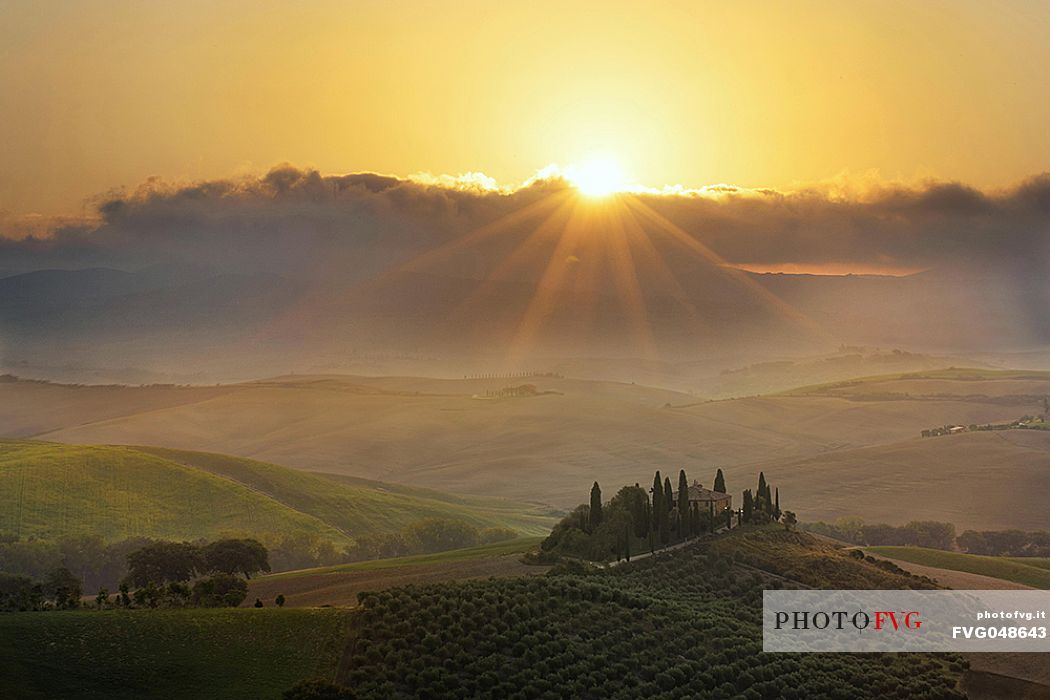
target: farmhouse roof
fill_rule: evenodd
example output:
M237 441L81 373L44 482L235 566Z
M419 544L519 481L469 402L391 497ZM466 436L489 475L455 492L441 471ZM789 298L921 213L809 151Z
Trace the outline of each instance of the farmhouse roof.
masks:
M715 502L725 500L731 498L728 494L705 488L700 483L695 483L689 487L689 497L690 501L698 501L702 502L715 501Z

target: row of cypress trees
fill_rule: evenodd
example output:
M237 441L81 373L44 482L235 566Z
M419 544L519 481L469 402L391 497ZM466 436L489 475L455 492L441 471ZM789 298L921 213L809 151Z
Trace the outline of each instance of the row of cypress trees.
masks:
M712 512L701 513L698 504L689 500L689 483L686 473L683 468L679 473L677 491L673 488L670 477L662 477L660 470L655 471L652 487L648 495L637 483L633 488L627 487L620 493L625 493L629 503L628 509L631 517L631 526L624 539L629 540L632 533L635 538L648 538L652 547L658 542L665 545L671 542L697 536L706 529L715 530L718 514ZM596 531L603 521L603 511L601 490L598 482L594 482L590 496L589 519L589 531ZM713 490L726 493L725 479L722 470L717 469Z
M772 489L765 479L764 472L760 472L756 491L753 493L751 489L746 489L743 494L742 515L742 521L746 523L755 522L765 522L770 519L779 520L782 514L780 506L779 489Z

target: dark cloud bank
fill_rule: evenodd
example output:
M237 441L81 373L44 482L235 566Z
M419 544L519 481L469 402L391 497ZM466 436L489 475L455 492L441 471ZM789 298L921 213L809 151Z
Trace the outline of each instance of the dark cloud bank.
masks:
M144 366L183 366L225 355L272 356L260 373L291 366L288 356L333 357L353 350L433 356L483 352L497 356L513 345L550 255L517 268L506 280L481 283L562 201L573 201L565 181L545 179L510 192L432 184L368 173L328 176L283 165L258 178L219 180L178 187L151 180L132 193L103 198L94 223L56 228L49 236L0 240L0 271L10 274L50 269L82 271L0 280L0 327L5 361L47 356L49 362L79 361ZM1046 282L1050 257L1050 175L1040 175L1008 190L985 193L958 183L869 187L863 195L843 196L826 187L787 193L720 186L697 195L630 194L727 261L753 267L846 265L926 271L902 278L741 275L687 253L648 223L642 223L679 287L675 292L645 269L638 270L647 318L660 357L689 360L702 356L760 359L781 352L813 352L840 342L954 351L1025 351L1050 347L1050 296ZM642 351L611 276L597 276L598 290L585 291L581 274L572 293L557 297L535 337L538 352L568 356L635 355ZM574 269L587 267L587 248L568 251ZM469 245L454 245L477 230L496 232ZM406 273L404 263L429 254L431 261ZM609 225L600 217L581 217L584 228ZM581 236L602 245L601 229ZM759 284L777 303L755 292Z
M256 179L215 180L177 188L150 181L133 194L105 199L99 206L99 223L59 228L50 237L0 241L5 268L80 267L91 265L142 266L164 262L213 263L222 268L296 274L324 271L340 261L358 267L384 263L393 255L430 248L519 210L567 186L558 180L540 181L509 193L426 184L370 173L331 176L284 166ZM848 263L870 266L913 268L1042 262L1047 257L1050 220L1050 174L1043 174L1001 193L984 193L960 183L933 183L913 188L881 186L860 197L844 198L817 189L786 193L710 187L720 196L635 195L729 261L754 265ZM518 224L522 232L536 224L535 218Z

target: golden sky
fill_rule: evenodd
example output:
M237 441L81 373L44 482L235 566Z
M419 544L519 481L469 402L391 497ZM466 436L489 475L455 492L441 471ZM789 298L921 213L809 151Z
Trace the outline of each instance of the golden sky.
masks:
M138 1L0 2L0 213L78 214L90 196L121 186L133 187L151 176L187 180L260 172L285 161L327 172L374 171L398 174L484 172L504 183L519 183L548 163L572 164L598 157L614 158L631 181L651 186L720 183L785 188L850 172L905 179L930 176L997 188L1050 168L1050 40L1050 3L1042 2L676 2L394 2Z

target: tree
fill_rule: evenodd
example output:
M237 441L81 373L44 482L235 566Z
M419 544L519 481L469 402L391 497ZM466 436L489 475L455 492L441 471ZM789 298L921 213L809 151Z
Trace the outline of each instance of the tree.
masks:
M649 531L648 500L648 496L644 490L637 483L632 487L625 487L620 491L625 494L632 523L635 537L641 538L646 536Z
M436 552L472 546L477 543L478 533L476 528L468 523L459 520L439 518L428 518L416 522L406 528L404 532L404 538L408 546L422 552Z
M672 522L672 511L676 506L673 491L669 477L664 479L663 489L662 506L660 514L660 535L661 543L667 545L670 541L670 537Z
M78 607L81 594L81 581L65 567L60 567L49 573L44 585L45 595L53 601L57 609Z
M154 582L150 581L143 586L136 589L132 597L136 605L143 606L147 605L151 608L157 607L161 597L161 590Z
M652 491L651 507L652 525L651 529L655 532L659 532L662 515L666 510L663 503L663 489L661 475L658 469L655 473Z
M349 688L334 684L329 681L318 679L300 681L300 682L282 694L283 700L354 700L358 696Z
M184 606L191 597L192 593L191 588L185 582L173 582L168 584L166 591L166 597L169 605L176 606Z
M775 520L779 520L782 514L779 501L779 488L775 488L775 500L773 512L773 517Z
M991 554L992 552L983 533L971 530L967 530L957 537L957 541L960 547L966 552L972 554Z
M797 524L797 519L796 514L792 511L784 511L782 518L782 521L786 531L792 531Z
M192 599L195 605L206 607L237 607L243 602L247 595L248 587L247 581L237 576L225 574L220 574L199 580L194 584L192 591Z
M274 604L279 608L283 608L286 601L284 594L278 594L275 599Z
M128 567L127 579L132 586L140 587L150 583L161 585L175 581L188 581L205 568L204 560L201 550L196 546L186 542L180 543L160 541L141 548L127 555Z
M742 518L743 522L748 523L752 522L754 511L754 499L750 489L746 489L743 493Z
M101 611L108 602L109 595L108 590L104 588L100 588L96 596L95 600L97 608Z
M954 524L934 521L911 521L901 529L908 540L903 543L921 547L948 550L953 550L956 539Z
M33 589L39 585L32 582L29 577L4 573L0 572L0 611L19 611L34 610L39 607L39 600L34 600Z
M258 598L257 597L253 607L257 608L263 608L264 606L263 602Z
M250 580L252 573L269 572L271 568L268 559L268 549L255 539L223 539L211 543L205 546L202 551L204 563L207 570L211 572L229 574L242 574Z
M680 470L678 488L678 499L677 504L679 516L679 527L678 536L682 537L689 534L689 521L688 517L689 511L689 489L686 474L684 470Z
M596 530L602 521L602 503L601 490L597 481L595 481L592 487L590 495L590 527L592 531Z
M768 485L764 476L764 472L760 472L757 490L755 497L755 509L768 512L770 510L769 503Z
M513 529L501 527L489 527L478 530L477 540L479 544L488 544L510 540L518 537L519 533Z
M719 468L716 473L713 488L714 491L723 493L727 493L725 481L723 473L721 469Z

